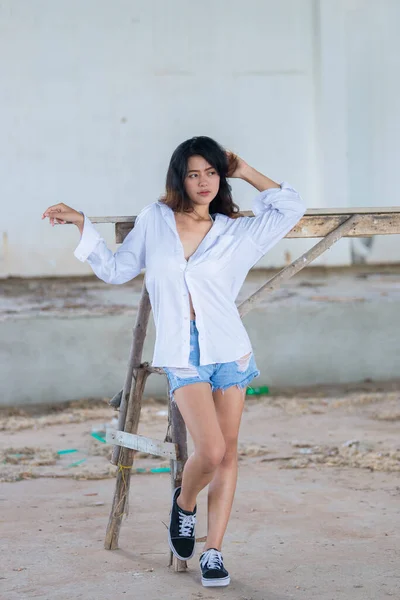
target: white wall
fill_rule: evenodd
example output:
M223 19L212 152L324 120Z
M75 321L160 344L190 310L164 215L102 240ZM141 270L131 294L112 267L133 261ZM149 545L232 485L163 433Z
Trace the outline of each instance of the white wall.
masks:
M400 204L400 192L396 181L400 162L400 38L398 32L400 21L400 3L396 0L385 0L379 3L372 0L354 0L346 4L345 34L346 40L347 67L346 72L348 145L348 174L349 204L355 206L391 206ZM356 256L364 256L368 262L381 262L399 260L400 256L399 236L379 236L371 239L367 245L361 240L352 240L352 248Z
M46 206L62 201L93 215L135 214L163 192L165 174L172 150L188 136L205 134L213 137L274 178L288 180L300 190L309 207L398 204L389 176L398 159L399 111L395 100L398 93L398 37L387 39L387 26L392 32L400 16L400 5L394 1L286 0L205 0L201 3L178 0L161 1L103 0L3 0L0 6L0 175L3 243L0 249L0 275L64 275L90 272L71 255L79 234L69 226L52 229L39 218ZM283 264L285 249L295 255L315 242L283 240L263 261L264 266ZM347 264L351 259L351 241L343 240L318 262L325 264ZM399 260L398 239L393 237L373 247L370 259ZM358 99L375 84L368 76L378 76L379 90L375 90L363 119L354 117ZM242 208L250 208L253 191L244 182L234 182L235 198ZM373 178L373 195L358 194L367 159ZM101 231L112 244L112 226L100 226ZM366 53L362 51L372 30L375 44Z

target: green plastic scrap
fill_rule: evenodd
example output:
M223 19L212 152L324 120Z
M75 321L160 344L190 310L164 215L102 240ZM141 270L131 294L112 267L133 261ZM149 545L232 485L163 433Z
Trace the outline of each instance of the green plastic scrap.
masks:
M170 471L170 467L165 467L161 468L154 468L150 469L150 472L153 473L169 473Z
M106 441L105 437L95 432L92 432L91 435L94 438L103 443L106 443Z
M250 386L247 388L246 395L260 395L269 394L269 389L267 386L251 387Z
M59 455L63 455L78 452L78 450L76 449L66 449L57 451L58 456Z
M82 459L77 461L69 465L68 464L68 468L70 467L74 467L79 465L86 461L86 458L84 458Z
M142 468L138 467L132 470L137 474L146 473L169 473L170 471L170 467L150 468Z

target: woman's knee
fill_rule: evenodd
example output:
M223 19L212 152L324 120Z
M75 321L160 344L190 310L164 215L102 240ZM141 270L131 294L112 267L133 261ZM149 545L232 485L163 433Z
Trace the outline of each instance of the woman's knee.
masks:
M225 439L225 450L222 462L226 464L237 461L238 457L238 441L237 437L230 439Z
M201 448L195 450L201 462L203 471L206 472L211 472L215 470L221 463L224 458L226 451L226 445L223 439L218 442L212 442L206 447Z

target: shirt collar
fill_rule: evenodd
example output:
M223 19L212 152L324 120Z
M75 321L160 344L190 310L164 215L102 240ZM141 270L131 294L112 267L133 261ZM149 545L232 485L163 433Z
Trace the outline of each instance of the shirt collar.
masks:
M174 233L176 233L176 224L173 210L167 205L163 202L157 200L157 204L160 208L165 219L167 223ZM218 212L213 215L214 222L212 227L207 235L207 239L213 240L217 236L223 234L223 225Z

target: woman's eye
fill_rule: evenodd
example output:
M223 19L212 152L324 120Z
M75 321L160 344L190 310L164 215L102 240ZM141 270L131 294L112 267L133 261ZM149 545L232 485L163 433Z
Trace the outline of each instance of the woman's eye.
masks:
M213 175L217 172L213 171L210 171L209 174L211 175Z

